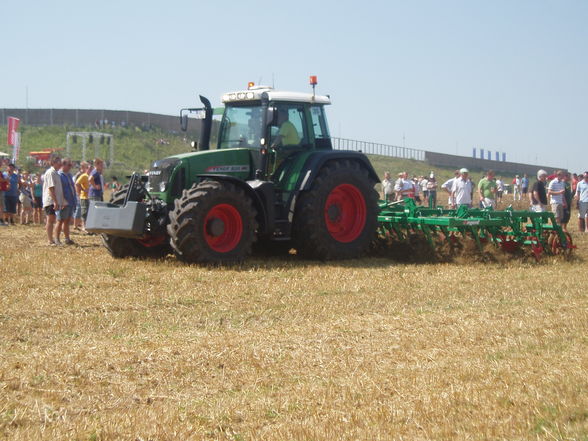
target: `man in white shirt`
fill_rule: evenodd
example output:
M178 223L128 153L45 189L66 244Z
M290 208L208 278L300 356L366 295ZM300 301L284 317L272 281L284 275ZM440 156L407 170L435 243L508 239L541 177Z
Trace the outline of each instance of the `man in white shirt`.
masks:
M583 180L578 182L576 190L576 196L578 200L579 204L579 211L578 215L579 219L579 231L588 233L588 226L586 221L588 217L588 170L583 175Z
M423 176L421 176L419 182L420 189L423 195L423 204L428 205L428 190L427 186L428 184L428 180Z
M551 207L556 219L557 224L561 224L563 216L563 211L566 203L564 197L565 189L564 172L560 170L556 174L556 178L551 181L549 185L547 194L550 198Z
M512 182L513 186L513 199L514 201L519 200L521 200L522 186L521 188L522 183L519 175L516 175Z
M384 174L384 178L382 182L382 188L385 202L390 202L393 200L394 190L394 184L391 178L390 172L385 172Z
M397 193L397 200L399 201L405 198L409 198L414 199L415 193L415 187L413 182L408 179L408 172L401 172L398 179L395 184L395 189Z
M472 201L472 196L474 189L473 183L469 178L469 171L465 168L460 169L460 177L456 178L454 181L452 189L452 195L454 202L454 208L459 208L460 206L464 206L471 207Z
M54 229L56 218L56 212L62 209L66 204L63 193L61 179L57 171L61 168L62 160L58 155L51 158L51 167L47 169L43 177L43 188L42 197L43 205L46 215L46 231L49 242L49 245L56 245L53 238Z
M451 178L441 185L441 188L445 190L449 195L448 202L448 206L452 208L455 204L454 205L454 200L452 196L452 190L454 181L458 178L460 174L460 173L459 169L454 172L454 176L455 177Z

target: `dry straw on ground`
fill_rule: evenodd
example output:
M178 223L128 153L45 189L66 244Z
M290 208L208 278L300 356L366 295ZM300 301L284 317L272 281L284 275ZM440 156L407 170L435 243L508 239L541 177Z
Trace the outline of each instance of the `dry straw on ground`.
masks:
M15 440L192 440L208 439L239 440L537 439L588 440L588 304L585 260L498 263L404 264L379 257L332 263L302 261L293 256L280 259L254 258L239 268L206 268L182 265L171 257L162 261L112 260L100 246L97 237L75 236L78 247L47 248L39 227L17 227L0 230L2 281L0 313L0 438ZM576 235L580 257L587 248L588 238Z

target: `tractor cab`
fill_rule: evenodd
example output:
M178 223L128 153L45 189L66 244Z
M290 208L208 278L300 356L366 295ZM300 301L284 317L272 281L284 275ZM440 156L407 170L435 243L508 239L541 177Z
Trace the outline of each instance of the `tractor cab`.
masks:
M278 181L285 176L279 173L285 160L299 152L332 149L324 106L331 103L330 98L312 93L303 93L279 91L267 86L256 86L250 83L248 89L227 93L222 96L222 101L225 106L218 132L216 150L247 149L250 155L251 169L250 178ZM187 128L187 113L198 112L203 116L201 140L196 144L199 151L209 150L210 127L213 119L206 117L213 114L205 109L183 109L181 113L182 127Z

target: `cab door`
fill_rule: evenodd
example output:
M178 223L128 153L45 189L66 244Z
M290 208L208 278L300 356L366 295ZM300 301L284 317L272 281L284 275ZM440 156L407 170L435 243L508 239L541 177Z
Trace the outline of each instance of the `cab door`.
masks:
M282 181L287 173L287 166L290 160L299 152L310 150L314 148L308 128L306 107L302 104L298 103L276 103L274 107L278 113L277 124L271 127L270 142L269 144L270 148L269 175L274 182L278 182Z

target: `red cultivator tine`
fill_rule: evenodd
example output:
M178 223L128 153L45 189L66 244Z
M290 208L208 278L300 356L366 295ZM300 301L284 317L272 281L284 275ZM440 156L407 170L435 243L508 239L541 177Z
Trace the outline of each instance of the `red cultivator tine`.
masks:
M511 253L515 253L516 252L520 249L520 245L517 241L513 240L510 240L506 235L502 235L500 236L501 240L500 244L503 251Z
M531 248L536 261L539 261L544 250L543 247L536 237L530 237L531 243Z

